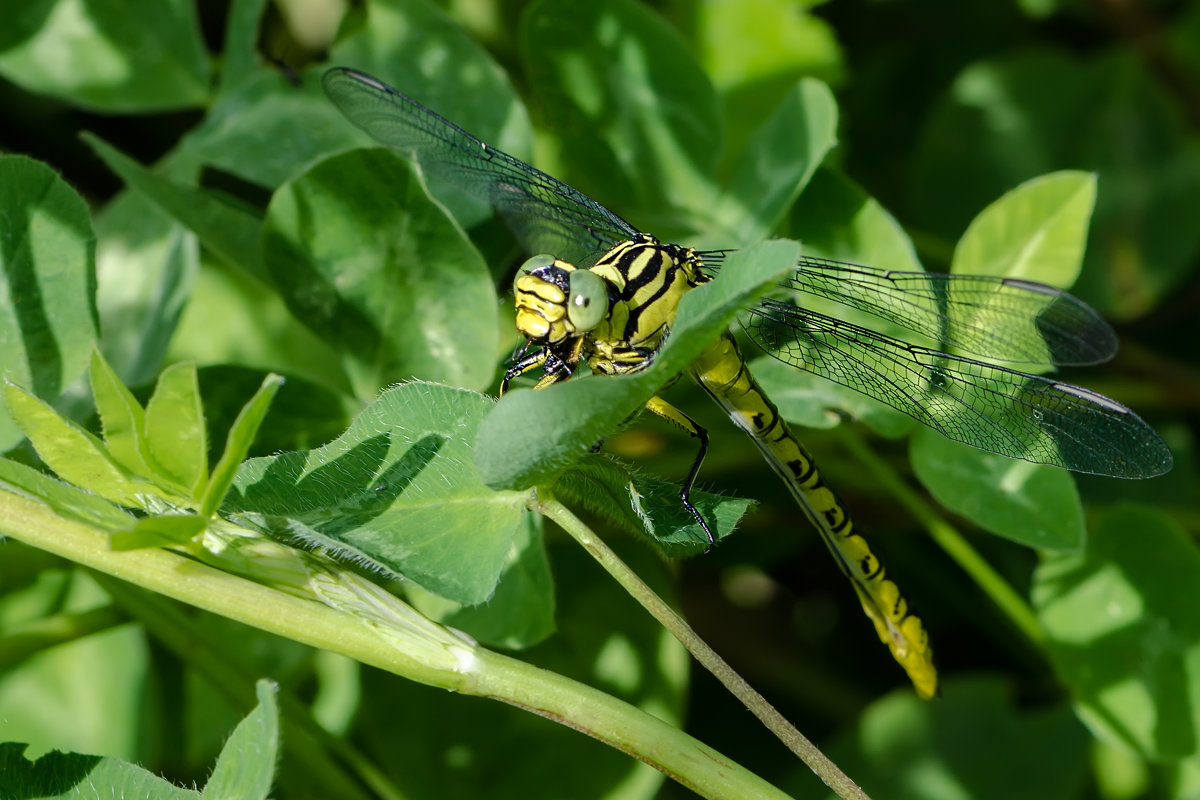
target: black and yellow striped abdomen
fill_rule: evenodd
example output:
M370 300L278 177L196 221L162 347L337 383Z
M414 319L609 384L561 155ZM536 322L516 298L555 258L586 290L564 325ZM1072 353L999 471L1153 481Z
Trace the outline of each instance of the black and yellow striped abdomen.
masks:
M696 380L753 440L816 528L844 574L849 578L880 638L909 675L920 696L928 698L937 693L937 677L927 633L894 582L890 580L864 538L854 530L853 522L835 494L825 483L812 458L792 434L775 407L750 374L732 336L726 333L703 352L690 368Z

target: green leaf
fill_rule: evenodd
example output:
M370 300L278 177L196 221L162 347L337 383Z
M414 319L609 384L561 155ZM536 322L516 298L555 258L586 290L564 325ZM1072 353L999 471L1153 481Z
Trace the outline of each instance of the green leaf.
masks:
M1144 63L1129 51L1113 47L1089 58L1053 51L1022 52L970 65L957 76L944 101L924 124L918 154L908 175L913 225L953 241L965 227L975 211L1017 184L1066 165L1098 173L1098 189L1084 269L1073 291L1108 315L1126 318L1144 314L1190 273L1200 249L1200 227L1193 225L1190 210L1200 205L1200 151L1194 145L1191 129Z
M431 619L467 633L473 638L490 646L512 649L525 649L549 637L555 630L555 595L553 579L544 543L542 517L528 512L522 516L522 523L514 539L496 590L485 605L462 605L424 591L410 583L405 584L406 595L412 605Z
M483 388L492 382L498 326L495 290L485 264L444 210L430 201L408 162L388 150L357 150L325 160L274 194L264 228L264 260L295 316L349 358L358 397L371 398L380 386L415 376L466 387Z
M648 401L665 383L680 373L725 329L735 314L775 286L779 279L793 268L799 253L795 242L771 241L731 254L717 279L688 293L682 300L671 334L649 369L631 375L573 380L545 391L514 390L503 398L481 426L474 459L487 485L499 488L524 488L548 482Z
M1064 704L1023 707L1013 696L1013 689L998 678L980 677L964 680L945 680L940 702L923 702L908 691L895 692L870 705L860 716L856 727L827 750L828 755L872 796L900 800L1012 800L1056 800L1081 796L1088 779L1088 736ZM802 796L828 796L824 793L809 792Z
M711 177L723 145L716 93L688 46L678 33L651 10L631 0L606 0L575 5L543 0L527 7L521 23L520 51L535 94L542 101L549 125L562 134L562 179L582 189L602 203L619 209L645 229L692 227L691 220L705 220L717 194Z
M203 491L208 477L207 451L208 445L204 414L200 399L196 368L193 363L181 363L170 366L160 374L155 390L146 407L144 417L144 435L145 453L157 472L170 481L182 487L188 497L198 498Z
M710 544L705 534L681 502L679 486L630 471L612 458L589 454L557 477L554 483L555 494L570 504L582 506L609 519L629 531L652 541L668 556L679 557L699 554L707 550ZM689 499L709 523L718 542L731 534L739 520L749 509L754 501L693 490Z
M807 184L827 154L836 144L837 106L827 85L811 79L801 81L787 94L764 124L751 136L734 167L727 187L712 212L708 222L724 240L723 247L740 246L760 240L770 235Z
M921 266L910 238L893 216L876 200L843 174L830 166L822 166L817 169L791 209L788 221L788 234L804 243L804 253L842 261L899 270L920 270Z
M114 550L125 551L138 549L176 545L186 543L204 530L207 525L207 519L196 515L178 514L164 514L140 519L128 529L114 533L111 539L111 545Z
M319 449L251 460L242 465L222 513L237 513L281 535L294 537L385 573L402 575L445 598L472 605L488 600L508 562L513 540L519 534L526 494L488 490L472 465L471 448L479 421L493 401L475 393L427 383L408 383L389 389L364 411L339 439Z
M275 396L285 380L280 376L270 373L263 380L257 392L243 407L232 424L226 438L225 449L213 471L201 503L200 516L206 519L214 513L221 504L233 483L239 470L239 465L244 461Z
M303 74L301 86L294 86L280 70L259 68L232 87L225 87L204 118L181 142L179 156L272 190L298 175L321 157L365 143L323 94L317 73Z
M200 260L197 237L176 222L147 196L136 190L125 190L99 212L96 219L97 247L97 303L103 334L101 348L112 367L129 386L151 383L162 367L165 355L192 291Z
M913 469L920 481L939 503L993 533L1024 545L1044 550L1079 550L1087 537L1082 505L1072 475L1065 470L1007 458L951 441L932 430L921 427L910 440L910 452Z
M274 683L260 679L256 684L258 704L236 727L222 749L210 777L201 794L207 800L254 800L269 797L280 747L279 734L279 713L276 697L278 689Z
M95 136L84 134L83 138L96 152L105 163L131 187L144 194L200 238L200 242L228 263L248 270L253 274L261 275L258 244L260 229L258 221L245 212L238 210L204 191L177 183L147 170Z
M55 95L82 107L105 112L138 112L170 110L201 105L208 96L209 67L194 5L186 0L90 0L86 3L53 0L29 4L33 13L9 13L0 36L0 75L31 92Z
M4 274L6 288L0 301L0 373L48 401L55 401L64 387L81 374L98 334L95 294L94 236L86 203L51 168L23 156L0 156L0 274ZM22 436L9 418L0 415L0 451L9 450Z
M110 532L126 530L135 519L126 512L99 496L64 483L23 464L0 458L0 488L21 496L32 498L49 506L60 516L71 518Z
M157 800L195 800L201 796L198 792L177 787L160 777L136 765L115 758L59 752L50 752L34 761L27 760L23 754L28 745L19 743L0 743L0 796L14 798L61 798L65 800L87 797L139 797Z
M1031 594L1058 674L1070 689L1080 718L1098 736L1132 749L1153 760L1192 758L1200 749L1200 616L1200 556L1189 536L1163 512L1129 503L1107 511L1092 525L1087 552L1046 554L1035 572Z
M367 5L366 20L360 30L338 42L329 52L332 64L357 68L376 77L423 104L481 140L527 161L532 151L533 133L529 116L508 75L480 43L466 33L440 8L424 0L375 0ZM430 193L445 205L463 227L471 227L492 213L482 201L466 195L451 184L430 181ZM374 142L343 119L343 128L353 130L356 142L365 146ZM454 64L454 69L429 69L430 64ZM412 58L413 51L420 52L421 58Z
M156 473L146 461L143 437L145 412L142 406L119 378L99 351L95 350L92 355L89 374L94 402L99 416L105 445L109 454L114 460L131 473L147 477Z
M59 415L53 408L32 394L9 382L0 387L8 413L28 438L41 459L63 480L126 507L141 507L145 505L139 495L162 495L161 490L132 476L111 457L102 443L84 429Z
M1007 193L983 210L971 223L957 245L951 272L967 275L990 275L1038 281L1062 288L1069 288L1079 275L1082 266L1089 224L1096 198L1096 176L1090 172L1060 171L1028 180Z
M723 97L725 125L732 152L738 151L757 122L767 117L780 98L802 77L814 77L836 85L842 82L845 73L844 58L832 25L810 10L810 3L796 3L791 0L743 0L733 3L722 0L706 0L688 5L695 9L691 33L696 42L697 55Z
M259 24L269 0L233 0L229 5L226 20L224 47L220 71L217 102L232 89L253 76L261 67L258 47L260 35Z

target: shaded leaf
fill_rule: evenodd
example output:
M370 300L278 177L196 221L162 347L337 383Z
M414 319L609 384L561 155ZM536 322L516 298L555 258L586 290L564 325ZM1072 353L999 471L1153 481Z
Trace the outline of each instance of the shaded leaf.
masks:
M1133 749L1152 760L1192 757L1200 750L1200 619L1195 612L1200 602L1200 555L1187 535L1166 515L1150 508L1129 504L1106 511L1091 528L1088 548L1085 552L1046 554L1035 572L1031 598L1048 637L1049 651L1061 679L1070 687L1080 719L1098 736Z
M407 383L388 390L362 412L339 439L319 449L251 460L243 464L221 511L239 515L281 537L291 537L391 575L401 575L446 598L468 605L488 600L508 562L513 541L520 530L525 494L489 490L472 465L471 446L480 419L493 402L482 395L427 383Z

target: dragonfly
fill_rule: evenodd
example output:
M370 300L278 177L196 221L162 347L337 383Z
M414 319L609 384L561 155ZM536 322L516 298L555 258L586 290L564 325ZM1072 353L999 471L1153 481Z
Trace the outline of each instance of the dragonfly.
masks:
M863 393L960 442L1001 455L1082 472L1124 478L1147 478L1169 471L1173 459L1163 440L1130 409L1095 392L1034 373L1060 366L1100 363L1116 353L1116 333L1091 307L1057 288L1014 278L892 270L803 256L780 287L781 292L746 309L740 320L749 340L780 361ZM569 378L582 363L599 375L623 375L647 369L667 339L681 298L718 274L732 250L698 250L657 240L569 185L488 144L371 75L340 66L324 74L324 91L344 115L375 140L415 157L426 177L455 187L493 206L531 256L521 267L514 282L517 329L526 340L506 370L499 393L525 373L539 375L534 388L542 390ZM750 372L731 331L726 331L704 349L687 370L700 386L752 440L812 524L852 586L875 630L923 698L937 695L938 675L926 626L879 561L807 451ZM712 528L689 498L709 445L708 432L683 411L656 394L644 407L693 436L698 448L679 499L713 545ZM826 313L830 303L851 313Z

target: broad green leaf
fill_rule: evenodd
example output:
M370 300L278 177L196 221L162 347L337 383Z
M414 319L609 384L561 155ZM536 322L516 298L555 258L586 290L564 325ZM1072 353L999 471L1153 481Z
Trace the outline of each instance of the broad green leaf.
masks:
M28 745L16 742L0 743L0 796L11 798L60 798L64 800L106 797L138 797L159 800L198 800L199 792L178 787L138 765L110 757L51 751L35 760L29 760L23 755Z
M0 39L0 74L30 92L52 94L81 107L106 112L141 112L171 110L201 105L208 96L209 66L194 5L184 0L41 0L22 13L7 13Z
M512 649L525 649L545 639L554 632L556 605L554 584L543 538L543 517L532 513L526 513L511 546L508 559L495 592L485 605L461 605L424 591L410 583L405 584L406 595L412 605L427 616L443 624L468 633L471 637L490 646Z
M830 166L821 166L816 170L804 190L793 205L787 222L789 235L804 243L804 254L887 269L918 271L922 269L909 236L891 214L876 200L843 174Z
M257 387L266 372L273 371L302 378L307 382L322 387L320 395L335 393L349 405L353 404L352 414L361 409L361 404L350 397L351 389L340 354L293 315L278 292L245 272L207 259L191 288L186 310L171 341L167 356L170 361L192 360L206 370L228 369L243 376L252 386L236 396L231 391L239 387L222 387L221 393L228 406L235 405L230 418ZM333 430L303 445L325 442L345 428L346 419ZM205 385L206 395L215 387Z
M147 710L146 690L150 675L145 631L137 625L122 625L53 646L0 673L0 706L5 710L0 720L0 741L29 743L35 753L45 753L54 749L134 759L142 752ZM63 581L54 581L54 570L44 570L37 578L49 591L45 609L67 613L85 612L112 602L87 575L76 569ZM127 786L126 797L157 797L152 784ZM11 761L0 764L0 785L14 773ZM0 798L31 796L13 794L0 787ZM14 543L6 543L6 562L13 554ZM111 779L103 773L94 773L105 786ZM6 579L6 592L16 588ZM151 777L138 768L137 774ZM47 796L34 792L32 797Z
M139 480L114 461L100 441L87 431L61 416L50 406L32 394L7 382L0 390L10 416L29 440L41 459L63 480L119 504L129 507L143 507L140 495L158 495L162 493L158 488Z
M873 797L886 797L892 800L1054 800L1081 796L1089 778L1088 736L1065 705L1020 703L1011 687L996 677L978 677L964 680L946 679L940 702L923 702L909 691L894 692L870 705L859 717L856 726L825 752ZM811 775L805 775L805 792L792 794L798 798L832 797L825 788L812 786Z
M577 5L544 0L528 6L522 18L520 48L534 94L541 102L551 128L561 134L563 178L646 229L674 231L706 218L717 195L711 177L722 149L721 123L714 89L681 35L648 8L631 0L605 0Z
M271 789L280 748L279 715L276 697L279 688L272 682L260 679L256 685L258 704L237 726L224 745L201 796L209 800L258 800L269 796Z
M544 391L517 389L505 396L481 426L475 459L485 483L496 488L524 488L549 481L646 403L665 383L683 371L727 326L737 311L759 298L793 267L799 254L795 242L771 241L731 254L717 279L688 293L681 301L672 332L650 368L633 375L572 380Z
M126 384L134 386L151 383L163 366L165 354L191 293L200 258L197 237L172 218L147 196L136 190L129 189L122 192L99 212L96 220L97 246L96 259L97 281L97 303L103 336L100 345L107 361Z
M532 151L533 130L526 110L509 77L483 46L449 18L443 10L427 0L372 0L366 4L366 20L358 31L340 40L330 51L330 64L363 70L421 103L483 141L525 160ZM450 208L465 228L472 225L486 213L480 203L444 185L433 184L433 194ZM355 141L365 145L371 141L354 127ZM454 69L438 68L453 63Z
M359 722L374 733L361 743L365 753L412 796L432 798L626 798L633 800L655 797L664 779L660 772L611 748L600 747L579 733L524 714L516 714L501 704L457 700L408 682L389 680L377 670L366 670L363 677L365 702L359 712ZM589 684L675 724L681 719L688 688L688 657L679 645L574 543L560 540L550 545L555 577L560 587L557 615L564 623L553 637L520 655L524 661ZM613 544L622 559L659 594L671 600L672 580L664 561L647 547L617 536ZM403 709L405 716L424 721L419 726L396 724L396 709Z
M808 8L809 3L797 3L792 0L705 0L691 4L694 18L691 32L696 42L697 54L724 100L724 119L731 152L739 152L754 126L771 113L772 109L795 82L804 77L813 77L836 85L841 83L845 72L844 59L832 26Z
M1200 556L1192 539L1161 511L1129 503L1107 510L1091 527L1086 552L1045 554L1033 577L1032 600L1048 639L1049 651L1061 680L1070 688L1080 718L1097 736L1133 749L1152 760L1192 758L1200 751L1200 615Z
M415 376L471 388L483 388L492 382L498 329L496 294L486 265L443 209L430 201L421 182L404 159L385 149L354 151L325 160L274 194L264 228L263 259L297 319L344 353L351 365L355 390L360 398L370 398L381 386Z
M925 488L945 507L993 533L1024 545L1042 550L1079 550L1087 537L1082 505L1072 475L1065 470L1003 457L948 440L931 429L920 428L910 440L910 454L914 471Z
M198 498L203 490L208 477L207 449L208 445L204 414L201 406L196 368L193 363L179 363L166 368L160 375L153 394L145 408L143 441L147 458L166 479L182 487L189 497Z
M110 456L125 469L134 474L148 477L156 473L147 462L145 454L144 431L145 410L109 365L97 349L92 356L89 374L93 397L101 425L105 446Z
M98 331L95 297L94 235L86 203L49 167L22 156L0 156L0 274L4 275L5 290L0 300L0 372L5 378L28 388L37 396L53 402L63 389L83 371ZM7 416L0 414L0 451L8 450L20 441L21 433Z
M695 555L705 551L711 546L703 531L680 501L680 486L631 472L613 459L590 454L559 475L554 483L554 490L567 504L581 506L612 521L631 532L652 541L668 556L677 557ZM737 523L753 504L751 500L693 490L689 499L709 523L716 539L720 541L732 533Z
M126 512L99 496L59 481L26 465L0 458L0 488L18 495L35 499L49 506L60 516L72 518L111 532L126 530L135 520Z
M129 186L144 194L182 224L197 235L202 243L231 265L238 266L258 275L262 273L259 256L258 243L260 228L258 221L249 215L199 189L183 185L149 171L96 137L85 134L84 138L110 168L120 176Z
M201 503L200 516L206 519L214 513L221 504L234 481L240 465L245 459L273 400L284 380L281 376L269 374L264 379L257 392L243 407L232 424L226 437L225 448L213 471Z
M321 88L317 71L305 73L300 86L294 86L278 69L257 69L218 97L203 119L181 142L179 156L272 190L300 174L315 161L329 154L365 143L327 99Z
M837 106L827 86L811 78L799 82L783 99L763 125L751 135L734 167L730 180L704 227L707 236L710 225L714 230L712 236L722 236L724 247L747 245L765 238L771 234L808 183L817 168L836 143Z
M366 20L359 30L339 41L329 52L332 65L353 67L372 75L424 105L481 140L527 161L532 151L533 134L529 116L508 75L497 64L488 52L457 25L439 8L426 0L373 0L366 5ZM445 205L464 228L473 227L493 213L485 203L462 192L449 181L441 181L426 176L431 194ZM344 119L342 127L362 146L373 141ZM454 69L438 68L453 63Z
M1037 281L1067 289L1075 282L1082 266L1089 224L1096 197L1096 178L1095 174L1073 171L1062 171L1030 179L1007 193L983 210L971 223L957 244L951 272L967 275L991 275Z
M251 460L243 464L222 509L224 514L237 513L281 535L297 538L390 574L400 574L439 595L460 603L477 604L490 597L509 559L512 542L519 532L526 497L523 493L495 492L487 488L472 465L471 448L479 421L493 401L475 393L427 383L406 383L388 390L363 411L341 438L319 449Z

